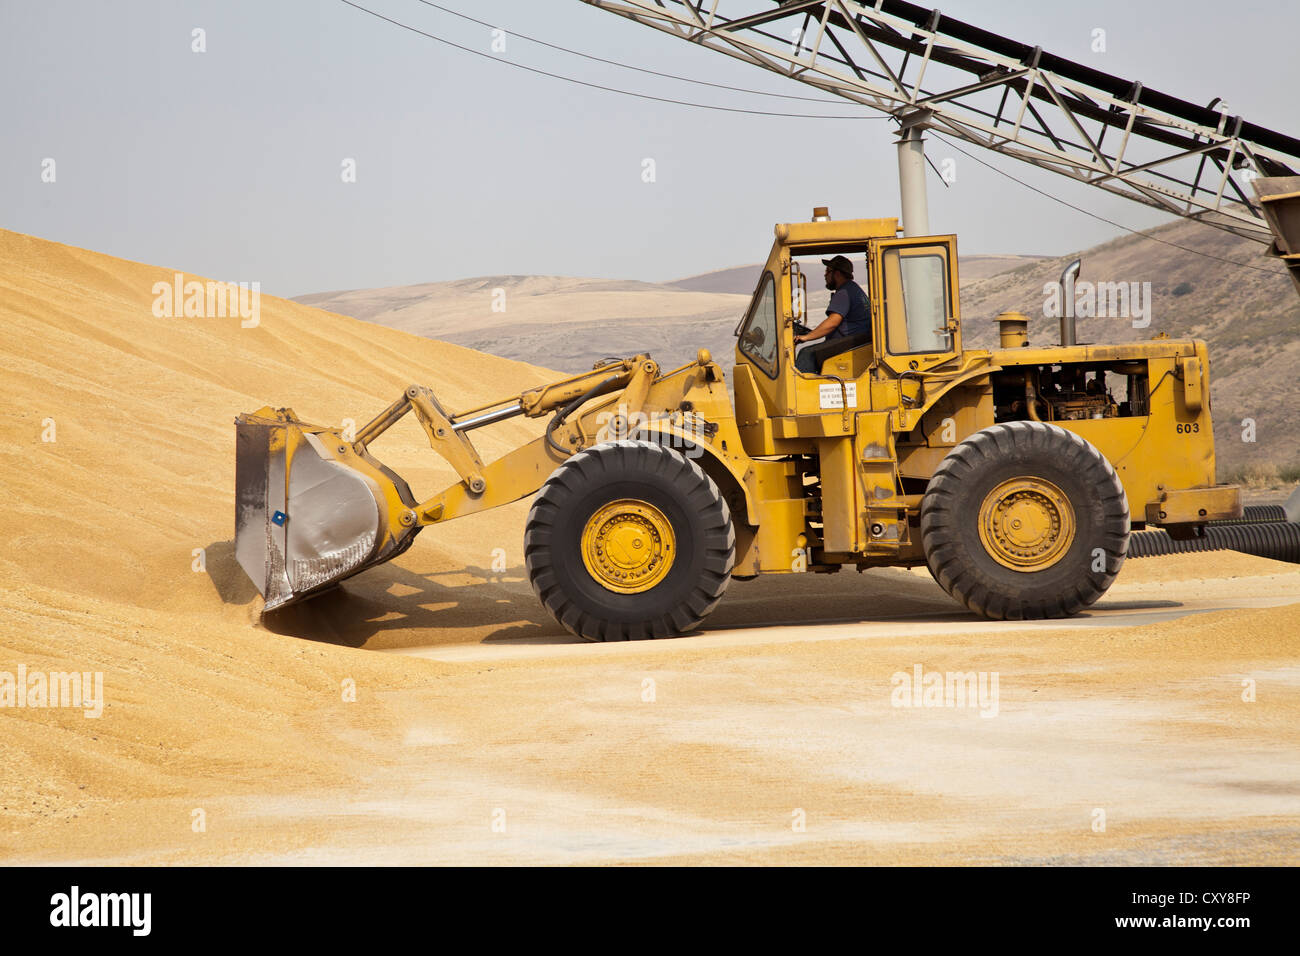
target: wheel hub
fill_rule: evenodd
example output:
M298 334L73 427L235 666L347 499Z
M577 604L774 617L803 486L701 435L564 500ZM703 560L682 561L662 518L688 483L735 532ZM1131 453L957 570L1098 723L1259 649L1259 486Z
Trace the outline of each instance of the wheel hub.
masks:
M978 527L981 540L987 553L1003 566L1019 571L1038 571L1052 566L1064 556L1074 540L1075 526L1074 512L1067 497L1057 486L1042 477L1011 479L1000 484L987 495L980 509Z
M584 565L595 580L608 590L620 593L639 593L653 588L668 574L675 554L675 539L670 521L658 508L646 502L634 499L619 499L605 505L589 518L582 532L581 547Z

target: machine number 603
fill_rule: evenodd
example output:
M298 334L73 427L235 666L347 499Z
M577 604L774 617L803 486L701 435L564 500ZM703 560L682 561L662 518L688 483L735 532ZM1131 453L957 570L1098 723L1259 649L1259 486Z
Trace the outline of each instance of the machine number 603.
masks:
M1176 425L1176 431L1180 434L1190 434L1199 432L1199 422L1192 422L1194 423L1180 424L1182 423Z

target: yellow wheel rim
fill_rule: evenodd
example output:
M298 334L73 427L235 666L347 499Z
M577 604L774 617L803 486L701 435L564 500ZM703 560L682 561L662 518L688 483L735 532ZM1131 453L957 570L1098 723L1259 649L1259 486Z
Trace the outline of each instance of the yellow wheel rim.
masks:
M985 498L979 513L978 528L981 541L987 553L1003 566L1020 571L1040 571L1057 563L1069 549L1075 537L1075 517L1069 500L1057 486L1047 480L1035 477L1011 479L998 485Z
M634 499L619 499L605 505L589 518L582 532L581 547L584 565L595 580L608 590L624 594L645 592L661 582L672 566L675 555L675 538L670 522L660 510L647 502Z

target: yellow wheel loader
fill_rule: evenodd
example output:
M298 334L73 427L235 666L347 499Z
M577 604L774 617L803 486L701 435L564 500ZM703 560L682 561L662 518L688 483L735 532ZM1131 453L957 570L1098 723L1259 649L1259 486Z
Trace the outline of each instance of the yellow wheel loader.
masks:
M947 593L980 615L995 619L1057 618L1077 613L1104 594L1124 562L1130 530L1159 525L1177 539L1199 535L1207 522L1242 515L1239 488L1216 484L1206 344L1161 337L1125 345L1078 344L1072 319L1062 318L1060 344L1031 343L1024 314L1003 313L997 350L963 348L955 236L899 236L897 219L833 220L823 214L808 222L780 224L750 305L739 324L731 388L706 349L687 365L665 372L646 353L479 407L448 412L427 388L415 385L348 441L340 429L306 424L287 409L266 408L237 418L236 554L272 609L303 599L403 552L422 529L534 495L524 540L527 575L541 602L568 631L592 641L676 636L696 628L716 605L732 577L924 564ZM824 360L812 375L794 367L807 299L805 266L841 254L865 272L872 340ZM461 481L423 501L371 453L377 438L409 411L417 416L433 448L458 471ZM485 464L470 440L471 431L517 415L550 417L543 437Z

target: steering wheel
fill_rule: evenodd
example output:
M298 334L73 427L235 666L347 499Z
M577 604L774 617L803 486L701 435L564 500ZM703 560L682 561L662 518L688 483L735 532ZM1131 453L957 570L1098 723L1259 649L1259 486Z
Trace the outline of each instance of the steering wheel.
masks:
M792 324L793 330L796 335L806 335L812 331L809 327L798 321L793 321Z

